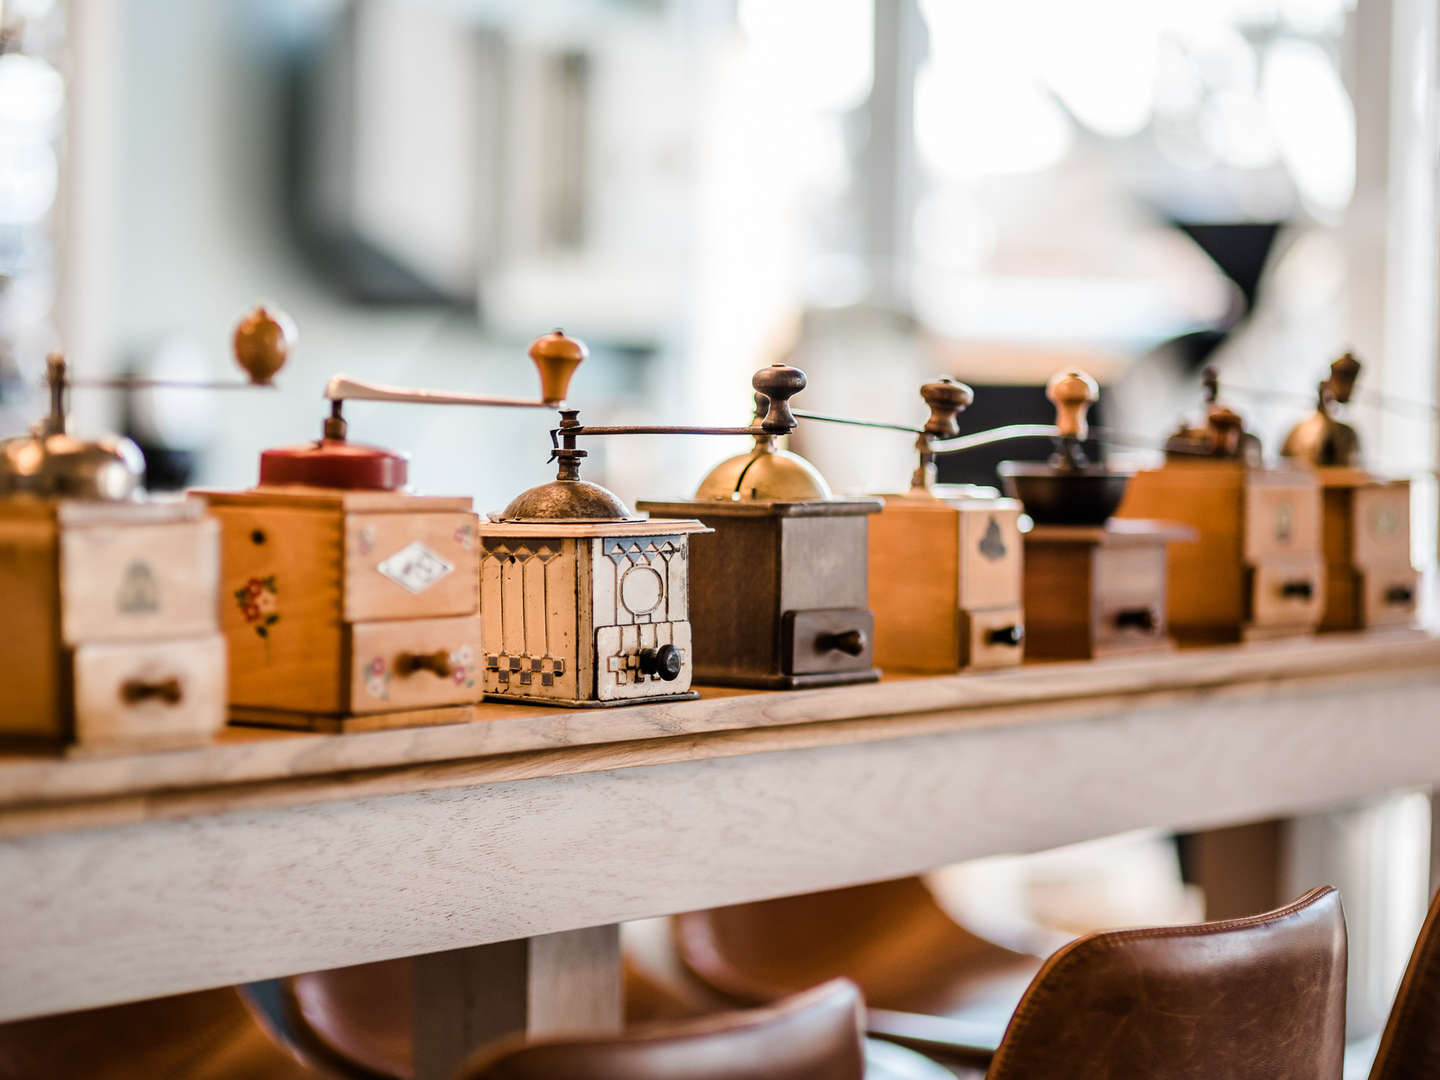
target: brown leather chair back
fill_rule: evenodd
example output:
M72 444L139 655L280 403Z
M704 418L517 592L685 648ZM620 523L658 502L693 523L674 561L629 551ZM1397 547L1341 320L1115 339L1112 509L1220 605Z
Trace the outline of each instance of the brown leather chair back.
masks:
M862 1080L863 1066L860 994L852 982L837 980L768 1007L667 1024L646 1025L615 1036L549 1041L520 1044L510 1039L478 1053L458 1075L465 1080L713 1080Z
M1111 1080L1141 1076L1153 1080L1337 1080L1343 1073L1346 933L1338 892L1327 887L1312 890L1290 905L1259 916L1205 924L1091 934L1065 946L1046 961L1016 1011L987 1074L987 1080Z
M1440 1076L1440 892L1433 900L1390 1014L1370 1076L1370 1080L1426 1080Z
M706 984L741 1003L763 1003L832 978L843 977L857 982L870 1006L917 1012L944 1013L990 992L998 979L1014 981L1006 993L1013 1004L1040 964L1035 958L1009 951L975 936L954 921L920 878L911 877L841 889L699 911L676 916L673 923L678 953L688 969Z

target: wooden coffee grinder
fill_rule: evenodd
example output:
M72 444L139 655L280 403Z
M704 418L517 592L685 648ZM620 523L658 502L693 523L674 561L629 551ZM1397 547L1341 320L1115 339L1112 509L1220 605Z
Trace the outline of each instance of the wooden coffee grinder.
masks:
M1131 474L1090 463L1085 453L1088 408L1098 397L1098 384L1084 372L1066 371L1051 378L1045 392L1056 408L1056 451L1047 464L1004 462L999 468L1007 492L1020 500L1035 525L1025 535L1024 596L1029 656L1036 659L1084 659L1173 648L1168 629L1168 543L1193 537L1191 530L1169 522L1153 520L1117 520L1111 517L1124 496Z
M1335 406L1349 403L1362 364L1348 351L1332 363L1329 377L1319 384L1316 411L1292 430L1282 446L1281 455L1313 469L1322 491L1321 523L1325 569L1324 606L1320 624L1321 630L1352 630L1375 626L1408 625L1415 620L1419 574L1410 561L1410 482L1405 479L1384 479L1361 467L1360 443L1356 431L1331 414Z
M715 532L695 539L692 552L691 605L696 632L695 659L696 679L708 683L766 688L794 688L874 681L880 677L873 660L874 622L867 600L868 517L882 508L874 498L836 498L819 472L800 456L778 447L777 439L797 426L787 400L805 387L805 375L796 368L776 364L756 374L753 383L758 395L755 421L746 429L715 429L715 433L742 432L754 437L754 449L720 463L702 481L691 500L641 501L640 507L659 513L697 517Z
M963 485L936 485L936 456L994 440L988 432L961 437L956 417L974 400L972 388L947 376L922 385L920 393L931 414L921 428L798 414L802 417L902 430L915 435L918 463L905 493L880 495L884 508L869 520L869 602L874 614L874 661L885 670L941 673L1016 665L1023 657L1021 505L991 488ZM1015 437L1007 428L1000 437Z
M186 383L129 378L75 381L58 353L47 361L50 413L29 434L0 442L0 605L8 619L6 678L0 681L0 739L60 748L71 754L163 749L205 743L225 723L226 643L218 628L219 527L197 503L146 498L143 491L144 458L129 439L80 440L66 431L66 396L71 387L224 389L268 385L278 366L245 365L250 382Z
M1139 472L1131 480L1117 516L1123 519L1154 518L1183 523L1195 530L1198 538L1170 544L1169 615L1171 630L1182 643L1212 643L1310 633L1317 627L1324 609L1326 580L1321 541L1320 487L1312 473L1299 468L1261 468L1259 440L1244 430L1240 415L1218 402L1218 380L1212 368L1206 374L1206 422L1198 427L1183 426L1167 441L1164 467Z

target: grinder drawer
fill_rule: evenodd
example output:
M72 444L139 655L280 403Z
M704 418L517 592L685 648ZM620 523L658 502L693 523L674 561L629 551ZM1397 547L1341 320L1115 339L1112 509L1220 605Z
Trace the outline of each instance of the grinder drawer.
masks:
M384 712L477 702L483 694L479 665L482 659L480 617L474 616L360 623L349 626L349 713Z
M865 671L873 668L873 616L869 610L834 608L784 612L781 627L781 652L783 673L796 675L836 672Z
M1317 558L1273 560L1248 568L1248 620L1255 627L1300 627L1317 625L1325 608L1325 572L1323 559Z
M75 742L84 749L152 748L187 745L208 741L225 722L226 684L226 653L223 635L213 633L189 638L128 643L88 643L78 646L72 654L72 684Z

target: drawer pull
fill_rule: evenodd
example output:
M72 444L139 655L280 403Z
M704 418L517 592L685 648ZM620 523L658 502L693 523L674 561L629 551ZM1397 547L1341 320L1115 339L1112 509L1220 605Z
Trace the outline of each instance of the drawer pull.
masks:
M1136 608L1124 609L1116 612L1113 617L1113 623L1117 629L1132 629L1145 633L1153 633L1157 628L1159 621L1158 614L1153 607L1145 606Z
M179 678L173 677L153 682L136 679L130 679L123 683L120 689L120 695L125 704L135 704L156 698L166 705L178 704L182 700L183 692Z
M1308 580L1285 581L1280 588L1281 597L1311 599L1314 593L1314 587L1312 582Z
M1410 606L1414 601L1414 589L1408 586L1393 586L1385 592L1385 601L1387 605L1396 606Z
M406 652L399 654L395 662L395 670L399 676L408 676L423 670L431 672L440 677L448 677L452 671L449 652L445 650L438 650L431 653L419 654Z
M986 636L988 644L1018 647L1024 642L1024 627L1018 623L1006 626L991 629Z
M639 669L642 674L658 676L662 681L674 681L679 677L683 669L683 658L679 650L672 644L666 644L654 649L644 649L640 651L638 658Z
M864 631L859 629L853 629L842 632L822 634L816 640L817 649L822 652L835 651L858 657L864 653L868 645L868 638Z

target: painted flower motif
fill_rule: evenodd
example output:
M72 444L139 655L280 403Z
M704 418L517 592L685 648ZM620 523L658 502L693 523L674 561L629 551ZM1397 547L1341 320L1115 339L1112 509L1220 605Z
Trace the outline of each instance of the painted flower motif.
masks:
M468 668L473 663L475 658L473 650L469 645L463 646L453 654L452 660Z
M452 678L457 686L464 685L468 674L464 668L456 668L453 672Z
M368 694L372 697L384 700L388 699L388 679L381 677L373 676L366 680L366 689Z
M465 549L470 549L473 545L473 530L470 524L465 524L457 527L454 534L454 538L455 542Z
M253 626L258 636L269 637L269 628L279 621L278 604L278 592L275 575L261 577L251 577L243 587L233 590L233 596L247 623Z
M383 657L377 656L372 659L369 665L369 670L372 675L378 676L383 674L385 669L385 662Z

